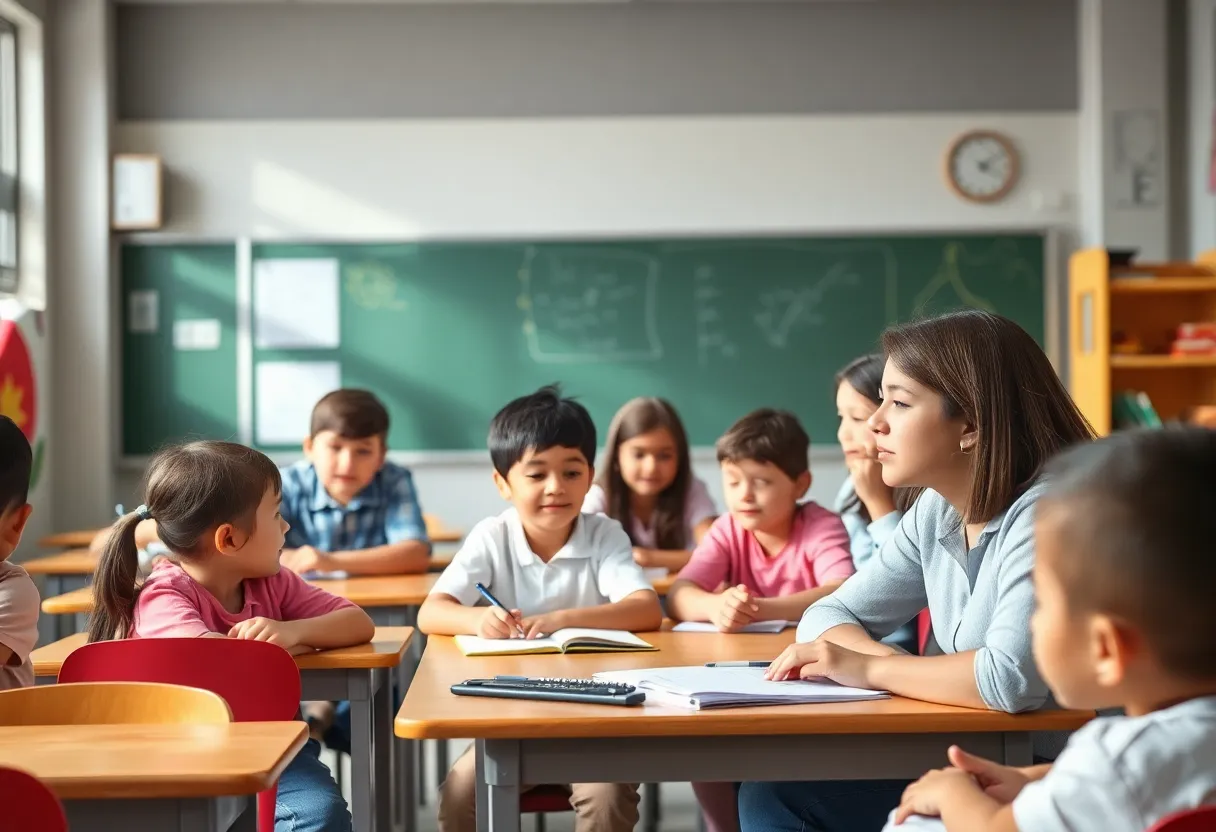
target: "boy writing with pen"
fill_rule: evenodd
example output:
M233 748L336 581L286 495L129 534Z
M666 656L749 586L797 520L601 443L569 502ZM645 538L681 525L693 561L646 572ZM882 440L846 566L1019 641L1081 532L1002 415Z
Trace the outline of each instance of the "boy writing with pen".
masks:
M604 516L579 513L591 481L597 431L587 411L578 403L562 397L554 386L510 402L492 420L488 442L498 491L513 507L476 525L419 610L418 629L430 635L474 634L486 638L535 638L572 626L638 631L658 630L663 614L656 594L633 557L631 540L618 522ZM637 784L574 784L569 787L577 832L629 832L638 821ZM475 808L476 760L470 748L453 766L440 790L439 817L440 832L474 832L477 826Z

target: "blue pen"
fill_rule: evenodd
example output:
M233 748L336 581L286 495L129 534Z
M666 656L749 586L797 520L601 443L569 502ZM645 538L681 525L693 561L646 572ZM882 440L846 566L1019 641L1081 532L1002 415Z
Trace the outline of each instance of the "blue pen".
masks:
M504 605L481 583L477 582L475 585L476 590L492 605L507 613L508 617L516 621L516 628L520 636L526 638L527 634L518 621Z

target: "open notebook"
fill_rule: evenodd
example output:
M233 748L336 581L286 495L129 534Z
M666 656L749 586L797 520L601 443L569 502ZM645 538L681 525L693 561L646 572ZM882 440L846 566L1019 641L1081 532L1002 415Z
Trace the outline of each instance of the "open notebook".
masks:
M595 679L634 685L647 693L647 704L665 705L693 710L732 707L860 701L887 698L888 692L847 687L828 681L808 681L802 680L778 682L763 679L764 668L713 668L702 666L689 666L603 672L594 674Z
M632 633L626 631L584 628L564 628L543 638L529 639L486 639L469 635L455 635L455 642L465 656L505 655L548 653L652 651L657 649Z
M742 633L779 633L790 627L797 627L798 622L781 620L752 621L735 632ZM716 626L710 622L686 621L673 626L673 632L689 632L716 633L720 632Z

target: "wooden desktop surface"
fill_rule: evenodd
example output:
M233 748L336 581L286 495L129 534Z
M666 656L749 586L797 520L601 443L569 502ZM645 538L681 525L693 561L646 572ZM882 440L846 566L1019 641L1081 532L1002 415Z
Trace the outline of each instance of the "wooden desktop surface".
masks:
M432 636L394 724L398 737L417 739L481 738L502 739L651 736L977 732L1073 730L1094 716L1092 712L1054 711L1018 715L933 704L899 697L869 702L738 708L697 712L658 706L623 707L452 695L449 686L466 679L510 675L584 678L598 671L703 664L709 661L770 660L795 639L793 629L780 634L716 634L660 632L639 634L657 648L658 652L558 654L465 658L450 637Z
M297 665L301 670L360 669L393 668L400 664L415 634L414 627L377 627L372 642L311 653L295 657ZM64 661L70 653L87 643L87 633L77 633L36 649L29 655L36 677L57 676Z
M76 548L55 554L31 559L20 564L30 575L92 575L97 568L98 556L91 552L86 548Z
M272 784L307 740L307 726L302 721L265 723L109 725L31 726L0 727L0 765L24 769L40 779L61 799L206 797L257 793Z
M39 547L46 548L69 548L88 547L100 529L63 532L51 534L40 538L37 542Z

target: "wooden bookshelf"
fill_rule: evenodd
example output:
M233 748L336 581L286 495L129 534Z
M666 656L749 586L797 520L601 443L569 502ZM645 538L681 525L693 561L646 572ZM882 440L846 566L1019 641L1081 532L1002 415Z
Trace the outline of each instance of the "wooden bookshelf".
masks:
M1129 267L1112 267L1105 249L1085 249L1071 255L1069 271L1069 386L1079 407L1101 435L1112 431L1112 396L1124 390L1145 391L1162 420L1174 419L1191 406L1216 403L1216 356L1170 356L1170 344L1178 323L1216 321L1216 251L1203 254L1196 263L1135 264ZM1112 351L1112 338L1117 332L1139 339L1143 352L1130 354Z

